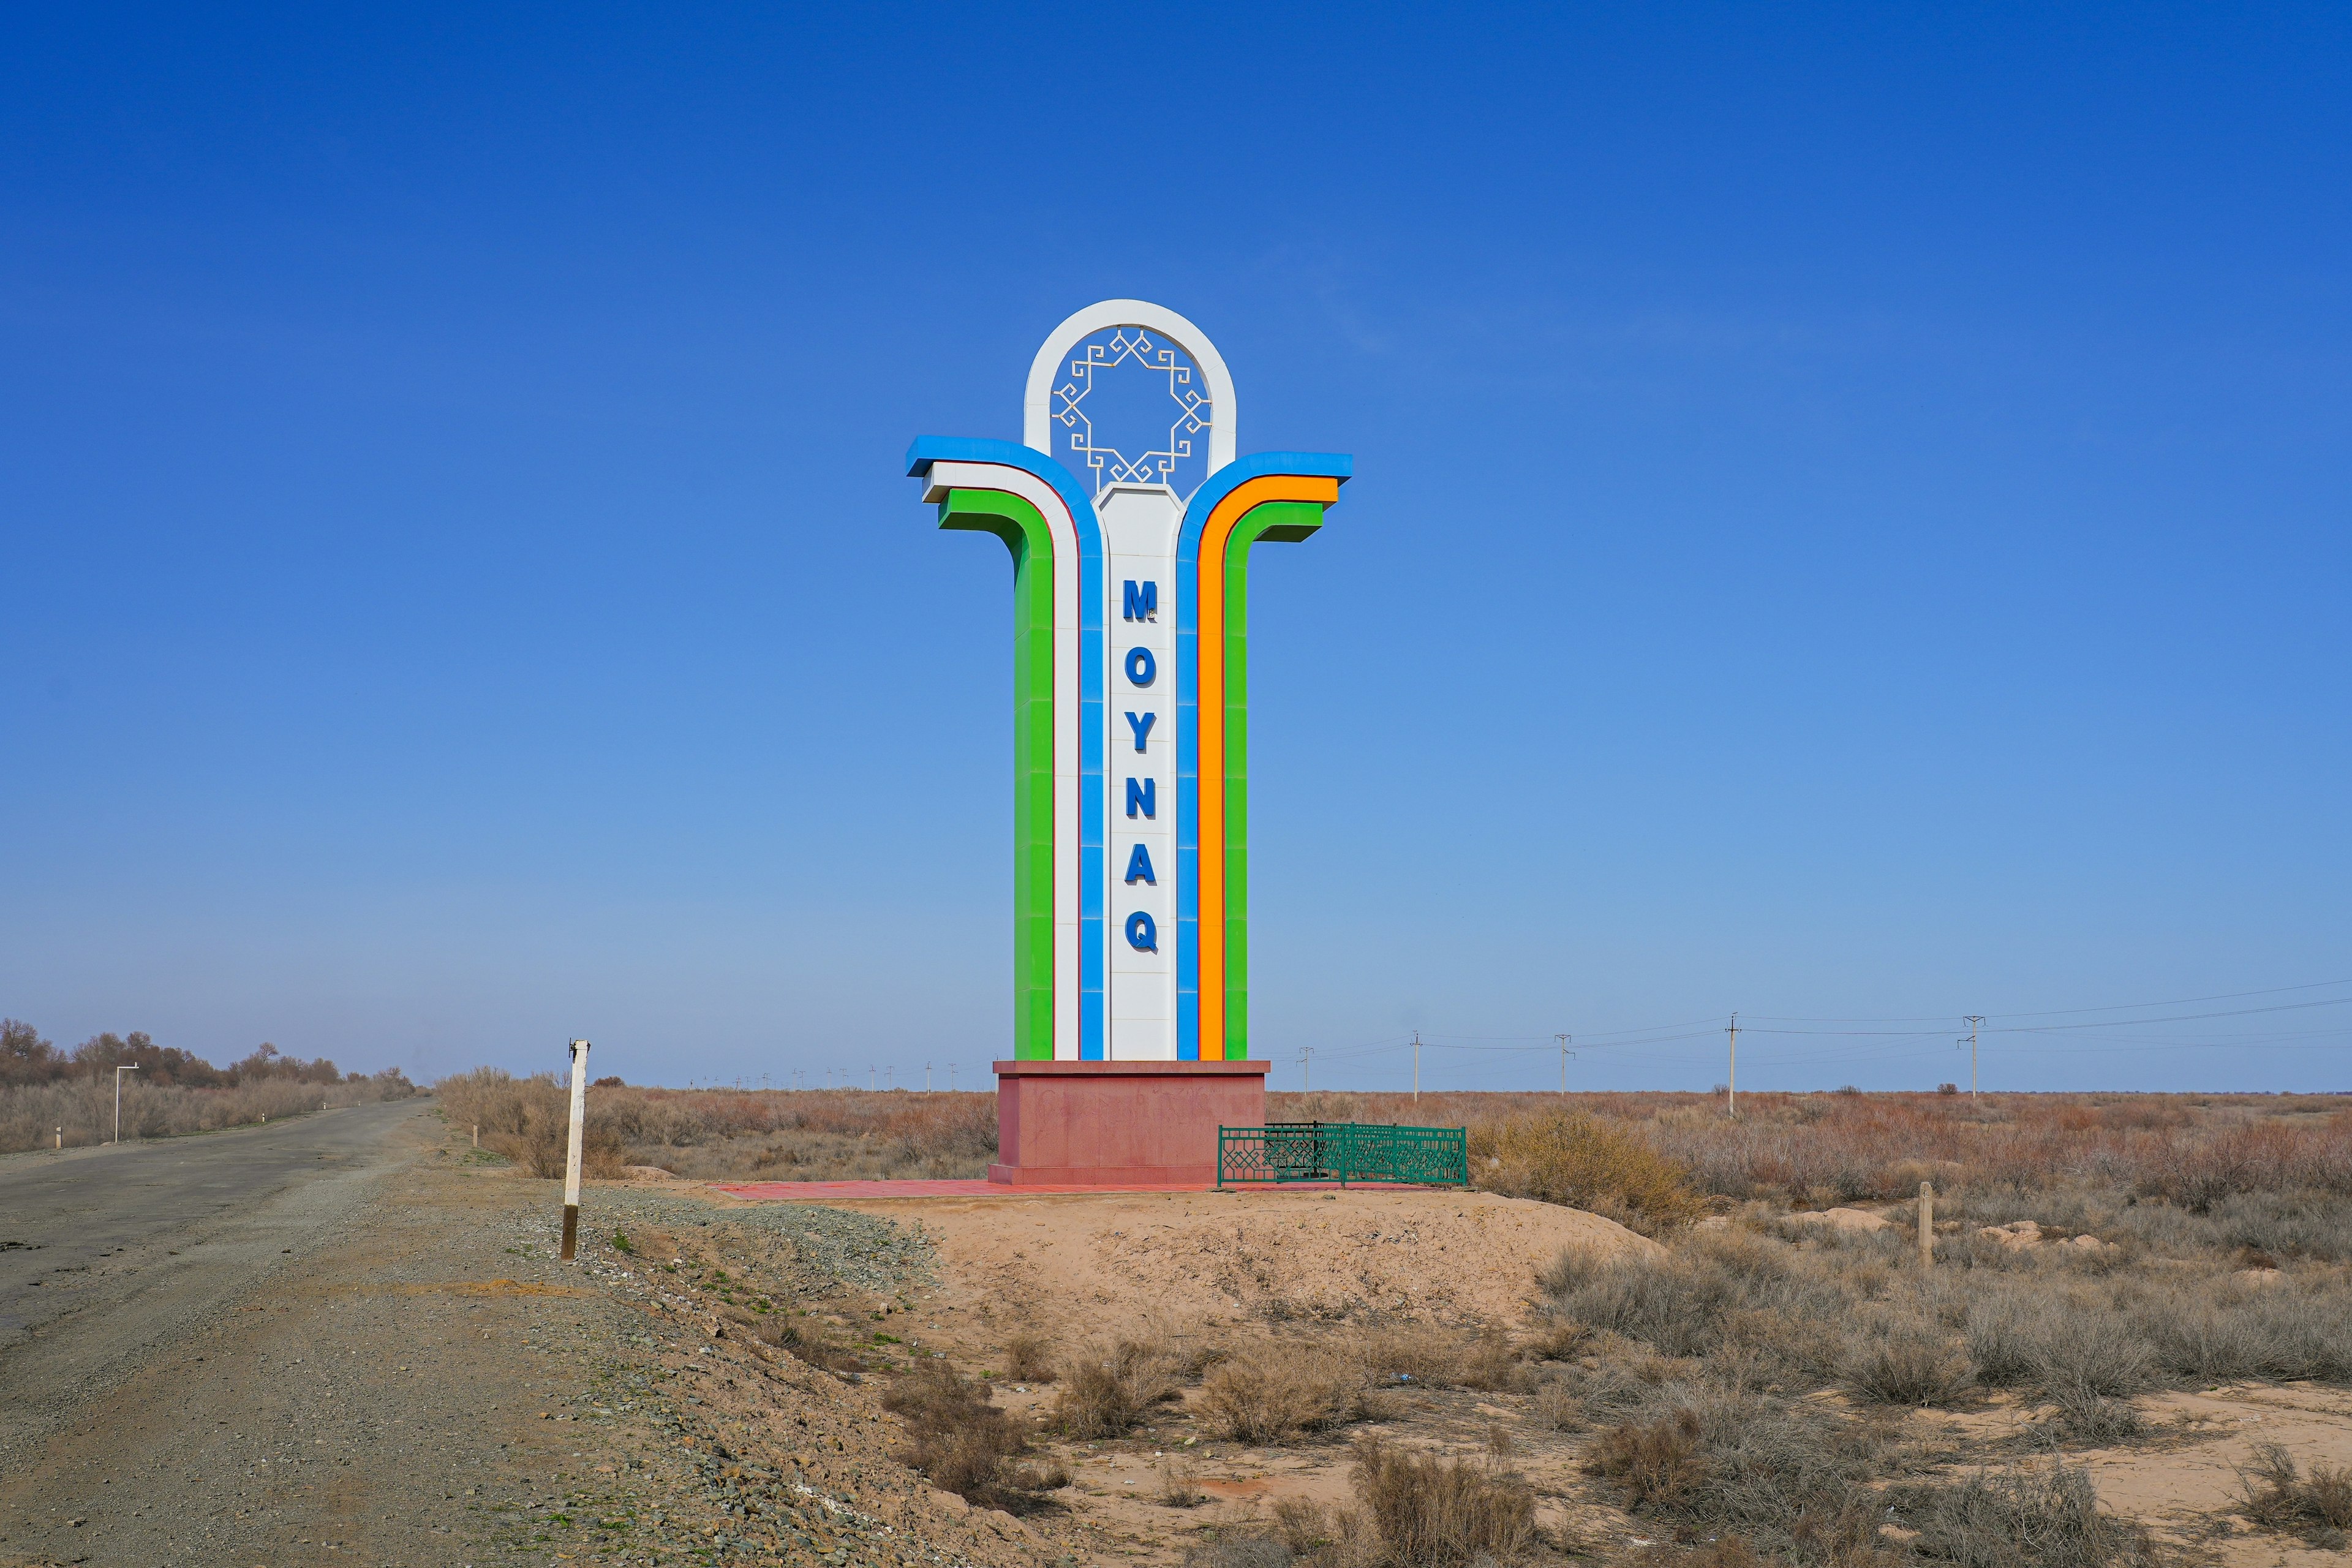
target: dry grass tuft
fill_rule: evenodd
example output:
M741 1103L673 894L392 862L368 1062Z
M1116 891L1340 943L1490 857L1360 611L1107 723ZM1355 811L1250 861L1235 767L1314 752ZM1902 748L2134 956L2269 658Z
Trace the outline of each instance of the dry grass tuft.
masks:
M1208 1373L1197 1415L1215 1435L1247 1444L1284 1444L1362 1418L1368 1401L1361 1369L1346 1358L1321 1348L1285 1342L1257 1348L1218 1364Z
M1029 1447L1028 1425L990 1404L986 1388L965 1381L943 1362L927 1362L897 1378L883 1400L884 1406L906 1422L911 1440L902 1458L936 1487L978 1505L1014 1512L1033 1511L1046 1501L1048 1493L1068 1483L1059 1468L1045 1471L1014 1463Z
M1221 1537L1189 1547L1181 1561L1182 1568L1289 1568L1294 1559L1291 1552L1280 1540L1265 1535L1244 1534Z
M1208 1500L1198 1484L1197 1473L1190 1464L1172 1462L1162 1467L1160 1472L1159 1500L1164 1506L1187 1510L1197 1507Z
M1350 1483L1390 1562L1419 1568L1447 1568L1486 1558L1507 1560L1523 1552L1535 1540L1535 1498L1523 1479L1462 1461L1413 1453L1366 1436L1358 1440Z
M1848 1362L1846 1382L1856 1393L1885 1404L1916 1407L1948 1405L1969 1390L1974 1382L1973 1370L1965 1353L1952 1339L1927 1321L1904 1321L1888 1324L1864 1340Z
M2305 1534L2315 1545L2339 1550L2346 1544L2346 1532L2352 1530L2352 1468L2315 1463L2306 1476L2284 1447L2274 1443L2257 1446L2251 1466L2240 1475L2247 1515L2266 1527Z
M1471 1131L1470 1150L1474 1184L1488 1191L1578 1207L1615 1218L1642 1233L1654 1235L1700 1217L1706 1209L1685 1168L1659 1152L1636 1128L1580 1110L1551 1109L1480 1125Z
M1182 1363L1158 1342L1124 1339L1108 1344L1085 1347L1060 1368L1061 1385L1054 1413L1055 1422L1074 1439L1087 1440L1123 1436L1149 1409L1175 1395L1182 1385Z
M1006 1376L1017 1382L1044 1384L1052 1383L1056 1375L1054 1348L1049 1341L1038 1334L1024 1332L1009 1337L1004 1347Z
M2012 1568L2021 1563L2055 1568L2106 1568L2147 1561L2148 1550L2142 1533L2099 1512L2087 1469L2060 1465L2047 1470L2021 1469L1996 1475L1980 1472L1957 1483L1904 1489L1895 1498L1897 1517L1919 1532L1912 1547L1918 1555L1966 1568Z
M730 1315L761 1342L783 1351L808 1364L843 1378L864 1372L864 1362L851 1351L835 1342L805 1317L791 1317L782 1313L757 1315L737 1312Z
M1701 1451L1702 1426L1696 1413L1685 1408L1664 1419L1643 1425L1628 1423L1609 1431L1591 1447L1584 1461L1585 1472L1618 1482L1629 1510L1675 1506L1693 1499L1708 1474L1706 1461Z

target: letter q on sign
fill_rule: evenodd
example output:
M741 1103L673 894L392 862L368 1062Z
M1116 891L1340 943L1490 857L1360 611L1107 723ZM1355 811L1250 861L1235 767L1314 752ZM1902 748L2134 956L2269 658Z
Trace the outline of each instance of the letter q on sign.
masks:
M1156 662L1150 649L1141 647L1131 647L1125 658L1126 677L1137 687L1149 688L1156 678Z
M1125 923L1125 934L1130 947L1139 952L1157 952L1156 924L1148 911L1137 910L1129 915Z

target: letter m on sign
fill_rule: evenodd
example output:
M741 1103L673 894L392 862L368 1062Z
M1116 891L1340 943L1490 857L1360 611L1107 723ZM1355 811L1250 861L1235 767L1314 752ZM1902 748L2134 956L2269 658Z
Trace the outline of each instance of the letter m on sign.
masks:
M1155 620L1157 612L1157 581L1139 583L1133 579L1123 582L1123 618L1127 620Z

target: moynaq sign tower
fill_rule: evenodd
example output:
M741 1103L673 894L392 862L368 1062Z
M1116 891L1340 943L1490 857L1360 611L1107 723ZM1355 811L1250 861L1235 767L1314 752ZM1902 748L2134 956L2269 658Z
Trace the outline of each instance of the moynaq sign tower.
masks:
M1250 1053L1247 890L1247 563L1253 544L1303 541L1318 530L1352 469L1347 456L1276 451L1237 457L1234 386L1216 347L1184 316L1139 300L1108 300L1074 313L1049 334L1028 372L1021 442L926 436L914 442L908 463L943 528L996 533L1013 558L1014 638L1014 1017L1012 1059L998 1061L1001 1157L990 1178L1022 1184L1192 1184L1213 1178L1218 1125L1262 1125L1265 1062Z

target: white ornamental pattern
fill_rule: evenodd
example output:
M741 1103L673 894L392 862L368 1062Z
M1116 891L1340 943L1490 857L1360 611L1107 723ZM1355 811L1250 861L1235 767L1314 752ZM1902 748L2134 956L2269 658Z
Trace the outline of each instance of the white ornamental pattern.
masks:
M1057 445L1066 443L1066 459L1097 495L1113 484L1166 485L1187 497L1205 476L1206 449L1196 452L1195 439L1213 426L1213 405L1193 358L1164 336L1130 324L1097 333L1077 345L1066 376L1053 390L1052 420L1059 426ZM1125 406L1108 406L1116 395Z

